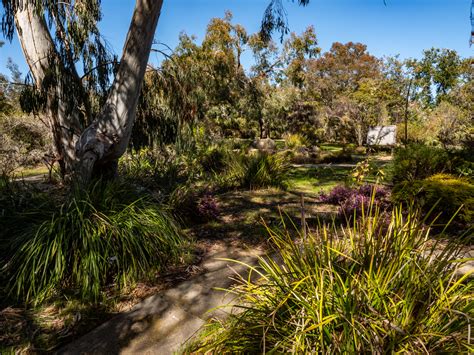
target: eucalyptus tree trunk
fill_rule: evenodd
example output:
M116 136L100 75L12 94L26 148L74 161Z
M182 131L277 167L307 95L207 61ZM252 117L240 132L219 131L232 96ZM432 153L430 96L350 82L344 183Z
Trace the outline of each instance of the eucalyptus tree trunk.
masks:
M76 169L76 178L84 182L88 181L94 173L109 175L115 174L118 160L124 153L128 145L132 130L139 96L152 44L162 5L163 0L137 0L123 52L118 71L105 104L101 112L91 125L85 129L78 142L76 154L78 161Z
M26 2L15 14L15 22L24 55L37 89L41 89L46 85L44 80L54 75L56 71L66 72L64 65L60 60L44 18L36 13L33 2ZM75 144L81 131L80 118L80 112L75 108L69 112L64 97L63 82L59 81L46 91L46 113L52 132L58 161L63 175L73 170L75 159Z
M52 89L47 92L46 112L49 116L58 153L62 161L62 168L64 175L70 175L76 181L83 183L88 182L94 174L115 175L118 158L126 151L133 127L139 95L163 1L159 0L136 0L135 7L119 67L105 103L98 115L86 129L82 128L81 112L77 107L72 109L67 106L64 96L64 80L58 81ZM66 70L55 47L44 17L35 10L35 0L24 0L22 7L15 12L15 23L26 60L37 87L41 88L52 69L67 72L72 77L78 73Z

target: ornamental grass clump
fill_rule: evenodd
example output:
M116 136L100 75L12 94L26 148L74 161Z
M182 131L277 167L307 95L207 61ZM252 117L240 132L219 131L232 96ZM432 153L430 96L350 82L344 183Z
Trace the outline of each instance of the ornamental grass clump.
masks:
M115 183L97 183L88 190L74 193L55 210L43 211L30 211L14 216L20 225L5 242L12 251L12 255L3 266L2 271L9 275L8 287L11 295L28 303L39 303L49 296L67 291L78 294L83 300L99 301L103 287L113 286L118 289L128 285L179 260L185 251L186 242L171 215L155 204L145 198L133 198L133 193Z
M230 162L230 168L228 174L231 180L234 180L238 186L248 189L253 190L272 187L284 189L288 188L288 182L290 166L288 157L283 154L272 154L263 152L259 152L255 154L235 156L233 161Z
M421 223L416 212L403 213L396 207L392 212L388 227L382 227L386 223L376 207L341 231L331 227L322 226L307 235L303 242L291 238L288 232L268 230L277 251L277 258L260 258L258 267L248 266L249 272L257 277L240 277L239 284L229 290L236 295L239 312L234 312L224 321L212 321L185 351L217 353L379 353L442 353L474 352L471 329L474 313L473 291L474 285L468 274L461 276L455 272L458 265L454 260L461 256L459 247L454 243L444 244L430 239L430 229Z

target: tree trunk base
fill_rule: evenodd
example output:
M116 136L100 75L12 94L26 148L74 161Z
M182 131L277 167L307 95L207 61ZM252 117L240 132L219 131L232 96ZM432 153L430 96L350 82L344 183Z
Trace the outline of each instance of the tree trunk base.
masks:
M92 179L112 180L116 178L118 175L118 160L113 160L100 164L96 164L93 169L92 174Z

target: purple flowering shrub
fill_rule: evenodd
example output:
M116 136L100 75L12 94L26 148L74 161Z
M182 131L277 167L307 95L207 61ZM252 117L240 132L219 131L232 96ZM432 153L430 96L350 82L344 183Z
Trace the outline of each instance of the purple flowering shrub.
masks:
M339 205L339 214L348 217L349 217L355 214L361 216L362 210L367 211L370 207L373 196L374 205L378 206L382 211L386 211L390 209L391 205L390 200L390 190L385 186L369 184L365 184L361 186L353 188L342 185L339 185L334 188L328 193L321 193L320 198L320 202Z
M219 210L216 198L210 194L206 194L197 201L197 211L200 218L204 221L209 221L216 220L219 214Z
M324 203L333 204L340 204L342 203L351 197L353 193L353 189L350 188L344 185L339 185L335 187L328 193L327 194L323 193L320 194L320 201Z
M210 222L217 219L220 211L217 201L210 191L194 189L186 186L175 190L170 198L170 205L173 211L173 213L183 224L188 226L191 225Z

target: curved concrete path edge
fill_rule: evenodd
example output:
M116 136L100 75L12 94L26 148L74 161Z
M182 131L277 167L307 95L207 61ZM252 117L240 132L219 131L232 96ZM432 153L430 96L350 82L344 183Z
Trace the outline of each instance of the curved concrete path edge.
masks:
M240 263L254 265L258 264L258 257L264 255L263 251L256 249L252 250L232 249L219 245L216 250L210 251L200 266L204 272L188 280L182 282L175 287L149 297L133 307L130 311L120 314L101 325L87 334L59 350L57 354L171 354L177 351L211 318L225 318L232 307L234 296L219 289L229 288L235 281L236 273L244 275L248 268ZM222 259L232 259L241 262L237 263Z

